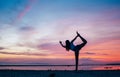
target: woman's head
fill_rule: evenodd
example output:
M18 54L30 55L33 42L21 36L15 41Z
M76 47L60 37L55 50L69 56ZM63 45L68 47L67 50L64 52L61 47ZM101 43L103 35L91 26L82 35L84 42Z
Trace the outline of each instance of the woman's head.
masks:
M70 47L70 41L68 40L65 41L66 45L66 50L69 51Z

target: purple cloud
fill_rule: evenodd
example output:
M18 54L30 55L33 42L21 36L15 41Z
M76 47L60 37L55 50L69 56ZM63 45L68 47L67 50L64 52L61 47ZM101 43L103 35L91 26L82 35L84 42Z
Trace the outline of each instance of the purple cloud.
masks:
M63 54L63 50L64 51L66 50L60 46L58 42L58 44L54 43L46 43L42 44L38 44L36 47L38 48L36 49L47 50L55 54Z
M22 53L14 52L10 52L0 51L0 54L5 54L18 55L25 55L38 56L48 56L48 54L41 53L37 53L27 52L20 52Z
M21 32L25 33L29 34L28 33L32 34L36 32L36 29L34 27L30 26L22 26L24 27L20 27L18 30Z
M85 52L80 54L91 55L109 55L107 54L102 53L104 54L100 53L89 52Z
M81 58L80 60L79 58L79 63L83 65L88 64L104 64L104 62L92 59L93 58Z
M96 55L96 53L90 52L84 52L86 53L82 53L85 54L92 55Z
M18 29L21 31L29 31L33 30L33 27L32 27L25 26Z
M0 46L0 50L3 50L7 48L1 47Z

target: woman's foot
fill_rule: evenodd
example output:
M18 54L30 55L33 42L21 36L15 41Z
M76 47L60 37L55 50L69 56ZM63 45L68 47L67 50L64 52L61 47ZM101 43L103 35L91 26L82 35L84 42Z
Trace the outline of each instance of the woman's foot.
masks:
M81 35L77 32L79 31L76 32L78 37L79 36Z

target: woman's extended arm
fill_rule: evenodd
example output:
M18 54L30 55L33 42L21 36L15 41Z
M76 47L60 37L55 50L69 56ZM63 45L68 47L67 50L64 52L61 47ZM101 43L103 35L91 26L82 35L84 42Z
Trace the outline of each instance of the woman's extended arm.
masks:
M70 42L74 42L78 36L77 34L77 36Z
M59 41L60 45L65 48L65 46L61 43L63 42Z

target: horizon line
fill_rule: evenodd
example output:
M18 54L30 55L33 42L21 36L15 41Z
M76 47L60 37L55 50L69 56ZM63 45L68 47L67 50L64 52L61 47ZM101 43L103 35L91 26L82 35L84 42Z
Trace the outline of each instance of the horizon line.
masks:
M41 64L43 65L37 64L30 64L32 65L28 64L13 64L15 65L11 64L2 64L4 65L0 65L1 66L76 66L73 64L69 65L63 64L58 65L60 64L55 64L49 65L50 64L46 65ZM77 66L98 66L111 65L120 65L120 64L81 64Z

